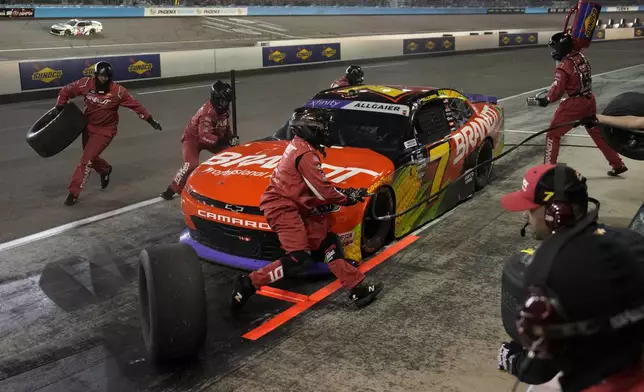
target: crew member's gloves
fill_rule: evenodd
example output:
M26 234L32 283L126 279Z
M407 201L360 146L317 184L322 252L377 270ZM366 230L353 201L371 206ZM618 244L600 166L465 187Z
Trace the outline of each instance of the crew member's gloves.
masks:
M503 342L499 349L498 354L498 366L499 370L507 371L509 373L514 375L516 371L517 361L519 356L524 350L522 345L514 341L508 342Z
M239 137L235 136L234 136L230 138L230 140L229 144L231 147L239 145L240 142Z
M539 106L542 107L547 107L550 102L549 101L547 98L548 97L536 97L536 100Z
M155 130L162 131L162 128L159 122L158 122L151 117L150 116L147 120L147 121Z
M364 197L368 194L367 188L361 188L357 189L353 188L348 188L344 189L338 189L338 191L342 193L347 197L347 201L345 206L351 206L363 201L364 201Z
M587 116L581 119L578 124L587 127L591 128L597 125L598 124L598 120L595 114L590 116Z

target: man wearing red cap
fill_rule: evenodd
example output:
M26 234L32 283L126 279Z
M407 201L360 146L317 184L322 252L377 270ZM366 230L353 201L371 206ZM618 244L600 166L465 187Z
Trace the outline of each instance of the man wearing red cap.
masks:
M498 353L498 367L526 383L537 385L550 381L559 384L562 392L644 392L644 371L643 356L644 330L633 309L644 309L644 237L634 230L610 227L593 220L586 220L589 200L585 178L572 168L564 166L559 195L555 193L555 165L542 164L528 169L520 189L502 197L501 203L507 211L524 212L536 239L544 242L539 248L549 249L560 240L565 240L553 255L554 259L539 257L539 249L519 254L524 290L535 284L533 279L543 267L544 260L551 260L545 276L546 289L538 300L546 301L549 305L548 310L537 314L542 318L529 324L524 317L534 317L527 308L523 308L516 332L506 330L513 340L502 344ZM565 237L571 227L580 227L577 236ZM536 352L534 358L529 359L527 344ZM558 327L561 335L543 334ZM524 298L516 298L521 306L527 298L527 291ZM517 254L507 262L516 264ZM593 326L581 328L576 325Z

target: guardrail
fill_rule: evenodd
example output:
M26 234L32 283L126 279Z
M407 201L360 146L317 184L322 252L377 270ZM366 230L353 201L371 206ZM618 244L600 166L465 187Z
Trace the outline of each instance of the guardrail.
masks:
M0 61L0 95L18 95L55 90L80 77L92 74L93 65L100 60L110 61L114 67L115 80L122 82L161 79L176 79L180 81L189 77L227 73L232 69L240 71L270 69L352 61L485 50L499 50L512 48L547 45L550 38L556 31L506 30L496 31L459 32L355 37L259 42L255 47L230 48L107 56L84 58L48 59L32 61ZM609 40L644 39L644 27L625 27L621 28L597 28L593 40L605 41Z
M233 7L164 7L104 6L100 7L90 6L50 6L22 7L11 6L4 8L0 8L0 18L118 18L161 17L237 16L310 16L365 15L446 15L469 14L531 14L566 13L570 9L562 8L517 7L509 8L489 8L465 7L443 8L415 7L274 7L267 6ZM644 6L632 5L630 6L612 6L602 9L602 13L627 12L644 12Z

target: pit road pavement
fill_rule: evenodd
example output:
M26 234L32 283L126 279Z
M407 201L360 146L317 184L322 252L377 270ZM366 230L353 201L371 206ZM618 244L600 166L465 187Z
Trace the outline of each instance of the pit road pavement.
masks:
M518 29L550 30L563 28L565 14L534 15L416 15L394 16L323 16L245 17L241 18L227 17L140 18L101 19L105 31L94 36L69 37L50 35L50 26L65 20L52 19L0 21L0 60L15 60L78 57L135 53L154 53L160 51L194 50L229 47L252 46L258 41L352 36L483 30ZM641 19L644 13L634 12L602 14L605 23L610 17L617 22L622 18L631 23L636 16Z
M420 239L368 274L385 282L386 288L378 301L360 312L353 311L344 292L339 292L255 343L239 336L286 306L282 302L255 297L237 320L225 311L234 270L204 263L209 303L209 339L205 355L196 363L159 369L146 361L139 330L136 297L136 261L141 248L176 241L183 226L178 201L156 203L145 208L0 253L0 351L0 389L15 391L158 391L162 390L269 391L508 391L514 380L496 370L496 352L501 341L506 340L500 321L500 276L503 259L534 242L517 234L523 220L519 214L504 213L499 204L500 195L518 188L527 166L540 162L543 151L543 136L498 162L492 184L418 235ZM530 49L511 53L479 54L475 61L458 61L458 57L409 60L406 65L386 63L367 70L367 82L382 83L395 79L397 83L430 84L438 80L449 86L446 73L424 77L427 68L448 69L464 91L510 96L549 84L551 62L544 50ZM340 67L263 78L251 77L240 79L241 100L254 117L240 109L242 137L247 140L267 134L258 130L276 128L284 121L286 112L309 97L313 89L322 88L341 71ZM626 226L641 203L643 170L641 163L625 160L631 170L621 178L609 178L604 174L609 167L582 132L578 131L565 139L560 159L587 174L591 193L602 201L603 221ZM634 49L626 43L608 46L596 45L589 51L596 73L630 67L593 78L600 108L622 91L644 91L644 68L637 52L620 63L600 61L616 51ZM525 108L525 95L503 100L508 131L534 132L547 125L555 108ZM170 94L172 102L185 102L189 113L201 103L198 92L205 96L206 88L198 88L138 95L169 118L180 115L166 108L163 94ZM114 177L114 187L100 193L95 178L82 205L83 215L98 199L113 209L126 202L114 204L139 178ZM134 168L170 160L171 152L155 162L123 161L120 173L133 173ZM120 147L169 134L142 129ZM308 294L326 282L304 282L282 287ZM293 94L277 100L256 91L274 92L287 83ZM176 160L181 126L169 132ZM528 134L509 132L506 141L509 148ZM165 187L165 175L151 180L154 171L149 169L143 178ZM66 211L59 199L48 210ZM25 104L12 106L13 111L34 110ZM31 179L33 192L46 176ZM131 121L125 130L138 124L135 116L123 116ZM152 145L140 150L158 154L158 146ZM29 178L27 173L18 173L1 178ZM139 197L146 196L153 187L140 188ZM478 78L465 76L479 69ZM150 157L137 151L143 161ZM26 221L28 209L20 216Z

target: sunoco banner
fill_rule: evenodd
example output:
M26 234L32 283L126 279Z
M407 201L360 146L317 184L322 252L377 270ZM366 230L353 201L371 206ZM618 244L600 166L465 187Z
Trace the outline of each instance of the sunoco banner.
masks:
M326 44L295 45L287 46L262 47L262 58L264 67L279 66L311 63L335 61L341 60L341 43L330 43Z
M455 37L434 37L430 38L408 39L403 40L403 55L415 54L419 54L439 52L450 52L455 50Z
M157 8L145 8L144 13L144 17L167 17L190 16L246 16L248 13L248 8L224 7L188 8L184 7L161 7Z
M538 35L537 31L532 33L517 33L509 34L505 33L499 34L499 47L518 46L525 46L534 45L538 44Z
M525 8L488 8L487 11L488 14L523 14L527 11L526 10Z
M123 81L161 77L160 54L151 54L149 55L103 57L79 59L33 61L19 62L19 69L22 91L37 89L58 88L85 76L93 76L94 65L100 61L108 61L113 67L115 81Z

